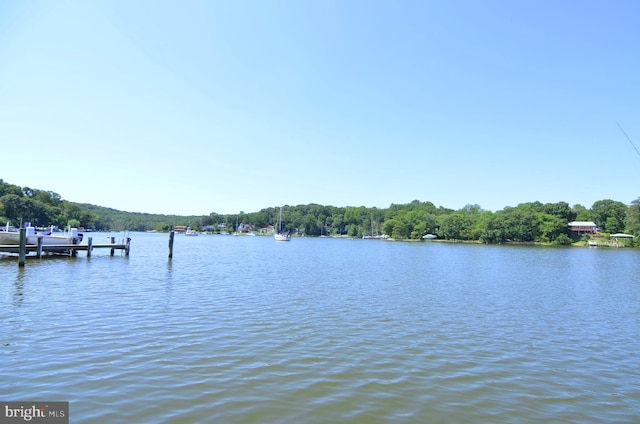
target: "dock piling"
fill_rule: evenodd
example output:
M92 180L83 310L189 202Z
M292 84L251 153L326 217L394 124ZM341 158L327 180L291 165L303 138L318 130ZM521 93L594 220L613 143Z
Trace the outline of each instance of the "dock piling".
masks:
M41 258L42 257L42 253L43 247L42 249L43 244L43 240L42 237L38 237L37 244L36 256L37 258Z
M22 227L24 228L20 228L19 241L19 267L21 268L25 266L26 254L26 228Z
M115 249L112 248L110 251L110 256L114 256L115 252ZM112 237L110 238L111 244L115 244L115 237Z
M174 238L175 232L172 230L171 229L169 236L169 254L168 258L171 259L172 259L173 255L173 250Z
M89 237L88 240L87 257L91 257L92 250L93 246L93 241L92 237Z

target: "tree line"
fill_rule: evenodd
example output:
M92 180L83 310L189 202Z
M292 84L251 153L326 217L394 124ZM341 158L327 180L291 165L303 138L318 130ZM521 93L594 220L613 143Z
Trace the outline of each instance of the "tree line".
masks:
M435 206L432 202L413 201L407 204L392 204L389 208L351 207L340 207L312 204L282 207L284 230L307 236L343 236L359 238L367 234L380 235L385 234L392 238L402 240L418 240L428 233L446 240L477 241L485 243L538 242L563 245L575 241L579 237L569 231L568 223L572 221L592 221L606 234L624 232L640 237L640 199L633 200L630 205L609 199L598 200L589 208L579 204L571 206L567 202L543 203L536 201L505 208L495 212L484 210L478 205L468 205L458 210ZM69 225L97 231L107 230L120 231L167 231L178 225L190 226L197 230L206 229L210 231L234 230L236 223L251 224L257 231L275 226L280 208L270 207L252 213L224 214L212 213L206 216L183 216L127 212L99 206L64 201L57 193L9 184L0 179L0 220L17 226L28 221L37 226L55 225L62 227Z

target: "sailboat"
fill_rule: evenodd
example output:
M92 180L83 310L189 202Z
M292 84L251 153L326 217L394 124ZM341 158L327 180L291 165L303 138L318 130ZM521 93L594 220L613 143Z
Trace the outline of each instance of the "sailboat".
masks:
M274 237L275 241L290 241L291 237L291 236L289 232L282 232L282 207L280 207L280 212L278 221L277 225L277 229L275 233L274 232Z
M374 235L374 222L373 215L371 215L371 232L368 234L363 235L362 239L380 239L380 235L378 235L378 231L376 230Z

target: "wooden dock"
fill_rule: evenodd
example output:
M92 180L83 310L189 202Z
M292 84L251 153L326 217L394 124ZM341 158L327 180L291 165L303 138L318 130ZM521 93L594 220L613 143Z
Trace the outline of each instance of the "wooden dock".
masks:
M129 255L131 238L127 237L125 243L115 243L115 237L111 237L111 242L106 244L93 244L92 237L89 237L87 245L79 244L59 244L51 245L42 243L42 238L38 239L38 245L26 244L26 239L23 228L21 231L20 244L8 245L0 245L0 252L19 254L19 266L23 268L27 254L35 252L37 258L41 258L43 254L50 254L63 255L75 257L79 251L86 251L89 258L93 250L102 248L110 249L110 256L114 256L116 250L124 251L126 257Z
M103 244L83 245L75 245L42 245L39 251L38 245L25 245L25 250L26 254L40 251L42 253L48 253L68 255L74 256L74 252L83 251L89 252L89 250L104 248L108 248L114 250L124 250L125 254L128 249L128 244ZM20 245L0 245L0 252L19 254L20 250Z

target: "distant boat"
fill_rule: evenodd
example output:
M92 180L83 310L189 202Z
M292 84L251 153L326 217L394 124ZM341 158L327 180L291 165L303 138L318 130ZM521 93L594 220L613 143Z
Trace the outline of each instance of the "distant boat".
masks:
M379 234L378 233L377 228L374 235L374 220L372 214L371 216L371 232L362 236L362 239L376 239L376 240L381 238Z
M84 236L79 233L77 228L73 228L69 227L67 231L58 233L53 232L53 227L48 231L40 231L28 224L25 227L26 244L33 245L37 245L40 238L43 245L61 245L80 244ZM0 244L11 245L20 245L20 231L12 227L7 224L4 228L0 230Z
M291 237L290 233L288 232L283 232L282 229L282 207L280 207L280 211L279 218L278 220L276 234L275 232L274 237L275 241L290 241Z
M274 237L275 241L290 241L291 237L289 233L285 232L286 233L278 233L274 234Z
M433 234L427 234L423 236L422 239L427 240L432 240L437 239L437 236Z
M186 235L184 236L198 236L199 233L198 232L193 230L189 227L187 227L187 228L184 234Z

